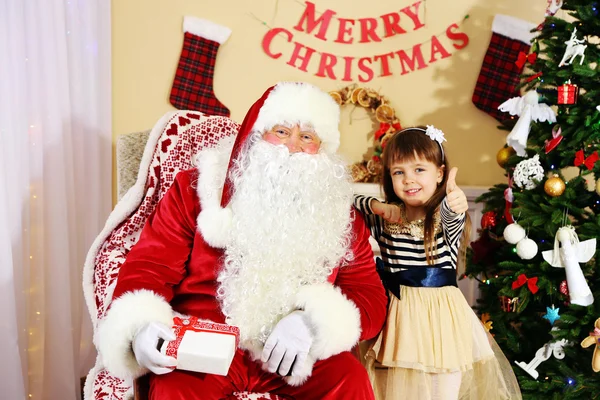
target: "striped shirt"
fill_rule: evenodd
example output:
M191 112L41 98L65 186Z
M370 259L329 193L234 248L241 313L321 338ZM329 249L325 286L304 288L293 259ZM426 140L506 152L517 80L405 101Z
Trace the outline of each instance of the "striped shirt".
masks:
M432 267L456 269L461 236L465 225L465 213L457 214L450 209L445 198L440 207L439 215L441 228L434 236L435 243L434 264L428 266L424 245L424 240L407 233L392 233L383 219L371 211L370 202L376 198L360 195L354 195L354 205L363 215L372 235L379 244L382 258L385 264L385 269L390 272L395 272L415 267Z

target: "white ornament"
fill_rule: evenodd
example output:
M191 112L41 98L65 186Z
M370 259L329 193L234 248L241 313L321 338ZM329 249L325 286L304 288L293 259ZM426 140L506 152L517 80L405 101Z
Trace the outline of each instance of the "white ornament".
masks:
M508 243L512 244L516 244L520 241L525 238L526 234L525 229L516 223L509 224L504 230L503 233L504 238Z
M527 189L534 189L540 181L544 178L544 171L539 160L539 155L536 154L533 158L527 159L520 162L515 168L513 178L515 184L519 187Z
M516 250L517 248L517 254L521 259L528 260L534 258L538 251L538 246L532 239L526 238L517 243Z
M569 289L569 295L571 303L583 306L588 306L594 303L594 297L584 276L581 268L579 264L588 262L594 256L596 248L596 239L593 238L580 243L574 228L570 225L559 228L555 237L554 249L542 252L544 260L554 267L561 268L565 268L567 284Z
M556 114L547 104L539 103L539 96L536 90L528 91L523 97L515 97L508 100L501 104L498 109L503 112L507 112L511 115L517 115L520 117L510 133L507 137L506 142L509 146L513 147L518 155L522 157L526 156L525 148L527 147L527 141L530 130L531 121L556 123Z
M546 12L546 16L554 16L561 8L563 4L563 0L549 0L549 3Z
M535 357L528 363L521 362L515 361L516 364L535 379L539 378L539 374L536 369L541 363L549 359L551 355L560 360L565 357L564 346L568 344L568 342L565 338L560 340L546 343L546 344L536 351Z
M585 57L584 53L587 46L582 44L585 43L585 39L577 39L576 35L577 31L576 27L575 27L570 39L564 43L568 46L567 47L560 63L559 62L559 67L562 67L564 65L570 65L578 55L581 57L580 61L580 65L583 64Z
M528 260L534 258L538 251L538 246L533 240L526 237L526 233L524 228L515 222L515 223L510 224L505 228L503 232L503 236L507 243L516 244L517 254L521 259Z

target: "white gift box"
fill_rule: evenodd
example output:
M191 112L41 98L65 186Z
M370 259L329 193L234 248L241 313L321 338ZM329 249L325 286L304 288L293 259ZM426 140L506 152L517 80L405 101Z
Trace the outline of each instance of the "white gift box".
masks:
M177 339L169 342L164 342L160 349L162 353L177 359L177 369L220 375L226 376L239 343L239 329L234 326L199 320L195 317L181 318L175 317L173 328Z

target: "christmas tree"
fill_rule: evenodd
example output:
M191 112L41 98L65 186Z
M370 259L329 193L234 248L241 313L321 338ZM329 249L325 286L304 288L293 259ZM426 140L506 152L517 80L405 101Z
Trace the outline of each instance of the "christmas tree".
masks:
M498 152L498 162L506 171L507 182L493 187L479 199L485 206L480 237L472 245L466 275L480 280L481 297L477 307L483 321L510 361L516 373L525 399L600 399L600 327L600 319L594 331L596 321L600 316L600 259L594 239L600 238L600 165L597 161L600 144L600 55L600 3L592 0L550 0L544 22L539 26L529 54L521 54L516 61L526 66L522 79L523 97L508 100L499 108L506 113L507 146Z

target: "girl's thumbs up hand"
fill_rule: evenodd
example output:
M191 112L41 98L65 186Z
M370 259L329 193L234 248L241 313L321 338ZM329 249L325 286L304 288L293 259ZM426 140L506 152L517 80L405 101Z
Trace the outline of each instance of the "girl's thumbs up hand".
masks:
M468 209L468 204L466 196L462 190L458 187L456 183L456 179L458 168L454 167L450 171L448 175L446 187L447 201L448 205L453 212L459 214L466 212Z

